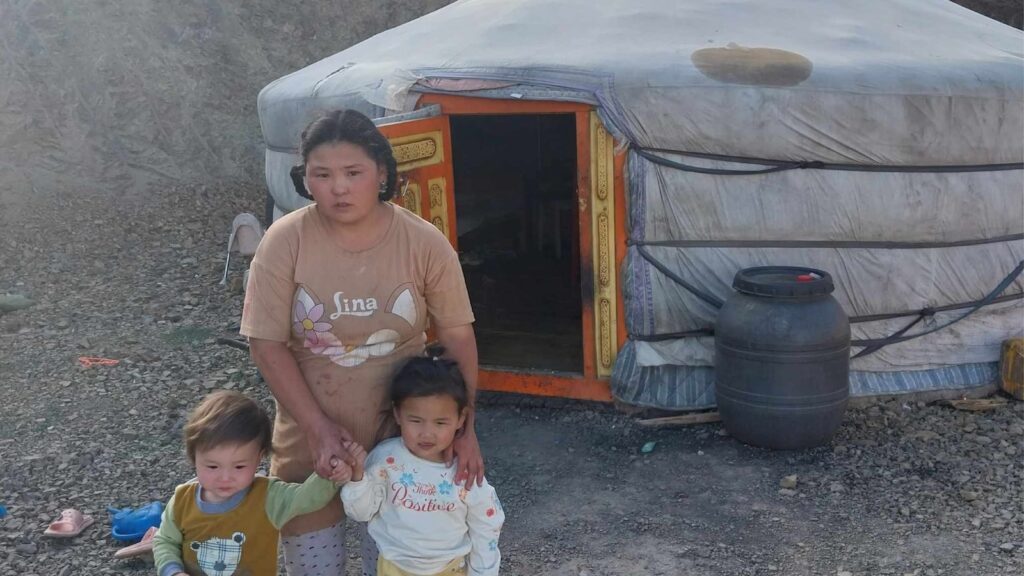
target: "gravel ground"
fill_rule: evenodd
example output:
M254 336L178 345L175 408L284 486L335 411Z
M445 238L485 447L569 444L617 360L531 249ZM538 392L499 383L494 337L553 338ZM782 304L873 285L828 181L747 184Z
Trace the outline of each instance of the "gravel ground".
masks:
M478 424L491 480L504 502L509 519L502 540L505 575L671 575L1018 575L1024 570L1024 403L1012 403L988 412L972 413L906 398L877 400L851 410L832 445L802 452L773 452L740 445L717 424L651 432L608 406L488 395ZM0 521L0 575L145 574L153 569L143 561L114 562L107 506L134 506L167 498L176 484L191 477L178 440L186 410L211 388L236 388L272 403L246 353L215 343L216 338L236 334L241 304L238 286L218 286L229 224L236 212L260 210L262 192L246 187L156 189L142 200L102 201L102 194L33 200L32 209L0 210L0 292L29 296L33 307L0 315L0 500L10 513ZM97 524L70 542L43 539L42 529L62 508L74 506L96 516ZM79 355L119 359L117 366L84 368L77 363ZM236 280L246 265L240 259L231 266ZM647 442L656 442L650 454L639 450Z

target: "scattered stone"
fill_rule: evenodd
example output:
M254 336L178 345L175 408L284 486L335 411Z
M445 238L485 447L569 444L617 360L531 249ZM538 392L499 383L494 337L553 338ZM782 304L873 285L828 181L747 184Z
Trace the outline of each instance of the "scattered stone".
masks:
M1016 573L1024 540L1024 505L1015 489L1024 484L1024 469L1019 463L1024 437L1024 402L981 412L960 411L903 397L850 408L831 446L796 452L761 451L728 439L722 426L656 431L637 429L627 416L570 402L494 405L483 402L478 428L490 476L516 529L501 540L513 574L678 574L678 565L693 573L882 576ZM195 475L182 454L181 430L188 411L209 389L236 386L273 410L269 392L244 352L215 344L216 338L237 333L243 297L220 286L225 229L248 191L202 197L178 190L170 201L105 205L80 202L85 219L40 213L38 224L19 222L0 233L0 294L23 277L37 303L29 310L0 317L0 496L11 513L0 521L0 576L95 574L145 575L153 571L141 561L113 563L106 504L120 507L167 499L175 485ZM72 541L48 541L39 535L47 522L67 506L89 508L98 525ZM118 368L82 370L75 359L86 341L89 355L123 359ZM575 511L564 487L578 484L601 496ZM164 340L166 333L198 326L210 328L183 343ZM644 545L671 538L686 544L639 557ZM247 262L240 258L231 261L230 278L240 277ZM22 258L35 237L51 242ZM658 443L654 454L645 457L638 449L649 441ZM604 561L621 562L625 552L635 564L608 568ZM661 552L676 555L676 564L657 563ZM183 256L196 256L196 265L178 266ZM25 233L15 253L6 242ZM73 278L73 289L50 280ZM359 561L357 539L350 568ZM560 478L572 466L572 483Z
M929 441L934 440L940 438L939 434L931 430L922 430L913 433L908 436L910 437L925 441Z
M22 294L13 293L11 294L0 294L0 316L6 313L24 309L32 306L34 302Z
M7 334L16 334L25 328L24 322L19 318L13 316L0 319L0 333Z

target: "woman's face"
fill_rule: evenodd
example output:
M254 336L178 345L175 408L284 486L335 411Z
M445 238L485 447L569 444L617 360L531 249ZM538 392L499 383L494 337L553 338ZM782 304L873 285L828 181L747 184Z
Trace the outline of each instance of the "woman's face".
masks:
M376 163L361 146L346 142L321 144L310 151L306 160L306 187L317 204L318 211L333 222L343 225L357 224L365 219L378 206L380 185L387 178L384 168Z

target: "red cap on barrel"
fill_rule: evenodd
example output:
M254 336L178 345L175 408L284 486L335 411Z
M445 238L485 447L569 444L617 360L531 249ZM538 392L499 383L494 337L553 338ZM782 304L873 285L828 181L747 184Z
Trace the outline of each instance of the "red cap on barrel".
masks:
M798 266L763 266L742 269L736 273L733 282L733 288L740 292L750 295L763 297L796 298L828 295L834 291L833 279L827 272L817 269Z

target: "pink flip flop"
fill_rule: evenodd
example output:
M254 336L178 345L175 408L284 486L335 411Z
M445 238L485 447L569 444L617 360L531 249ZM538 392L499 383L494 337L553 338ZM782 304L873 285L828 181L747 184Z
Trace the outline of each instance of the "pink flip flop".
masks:
M91 516L82 514L79 510L73 508L62 511L60 517L52 522L44 532L45 536L57 538L70 538L78 535L84 530L93 524L94 520Z
M119 559L125 559L152 553L153 547L153 539L158 529L157 527L150 527L144 535L140 542L121 548L114 553L114 558Z

